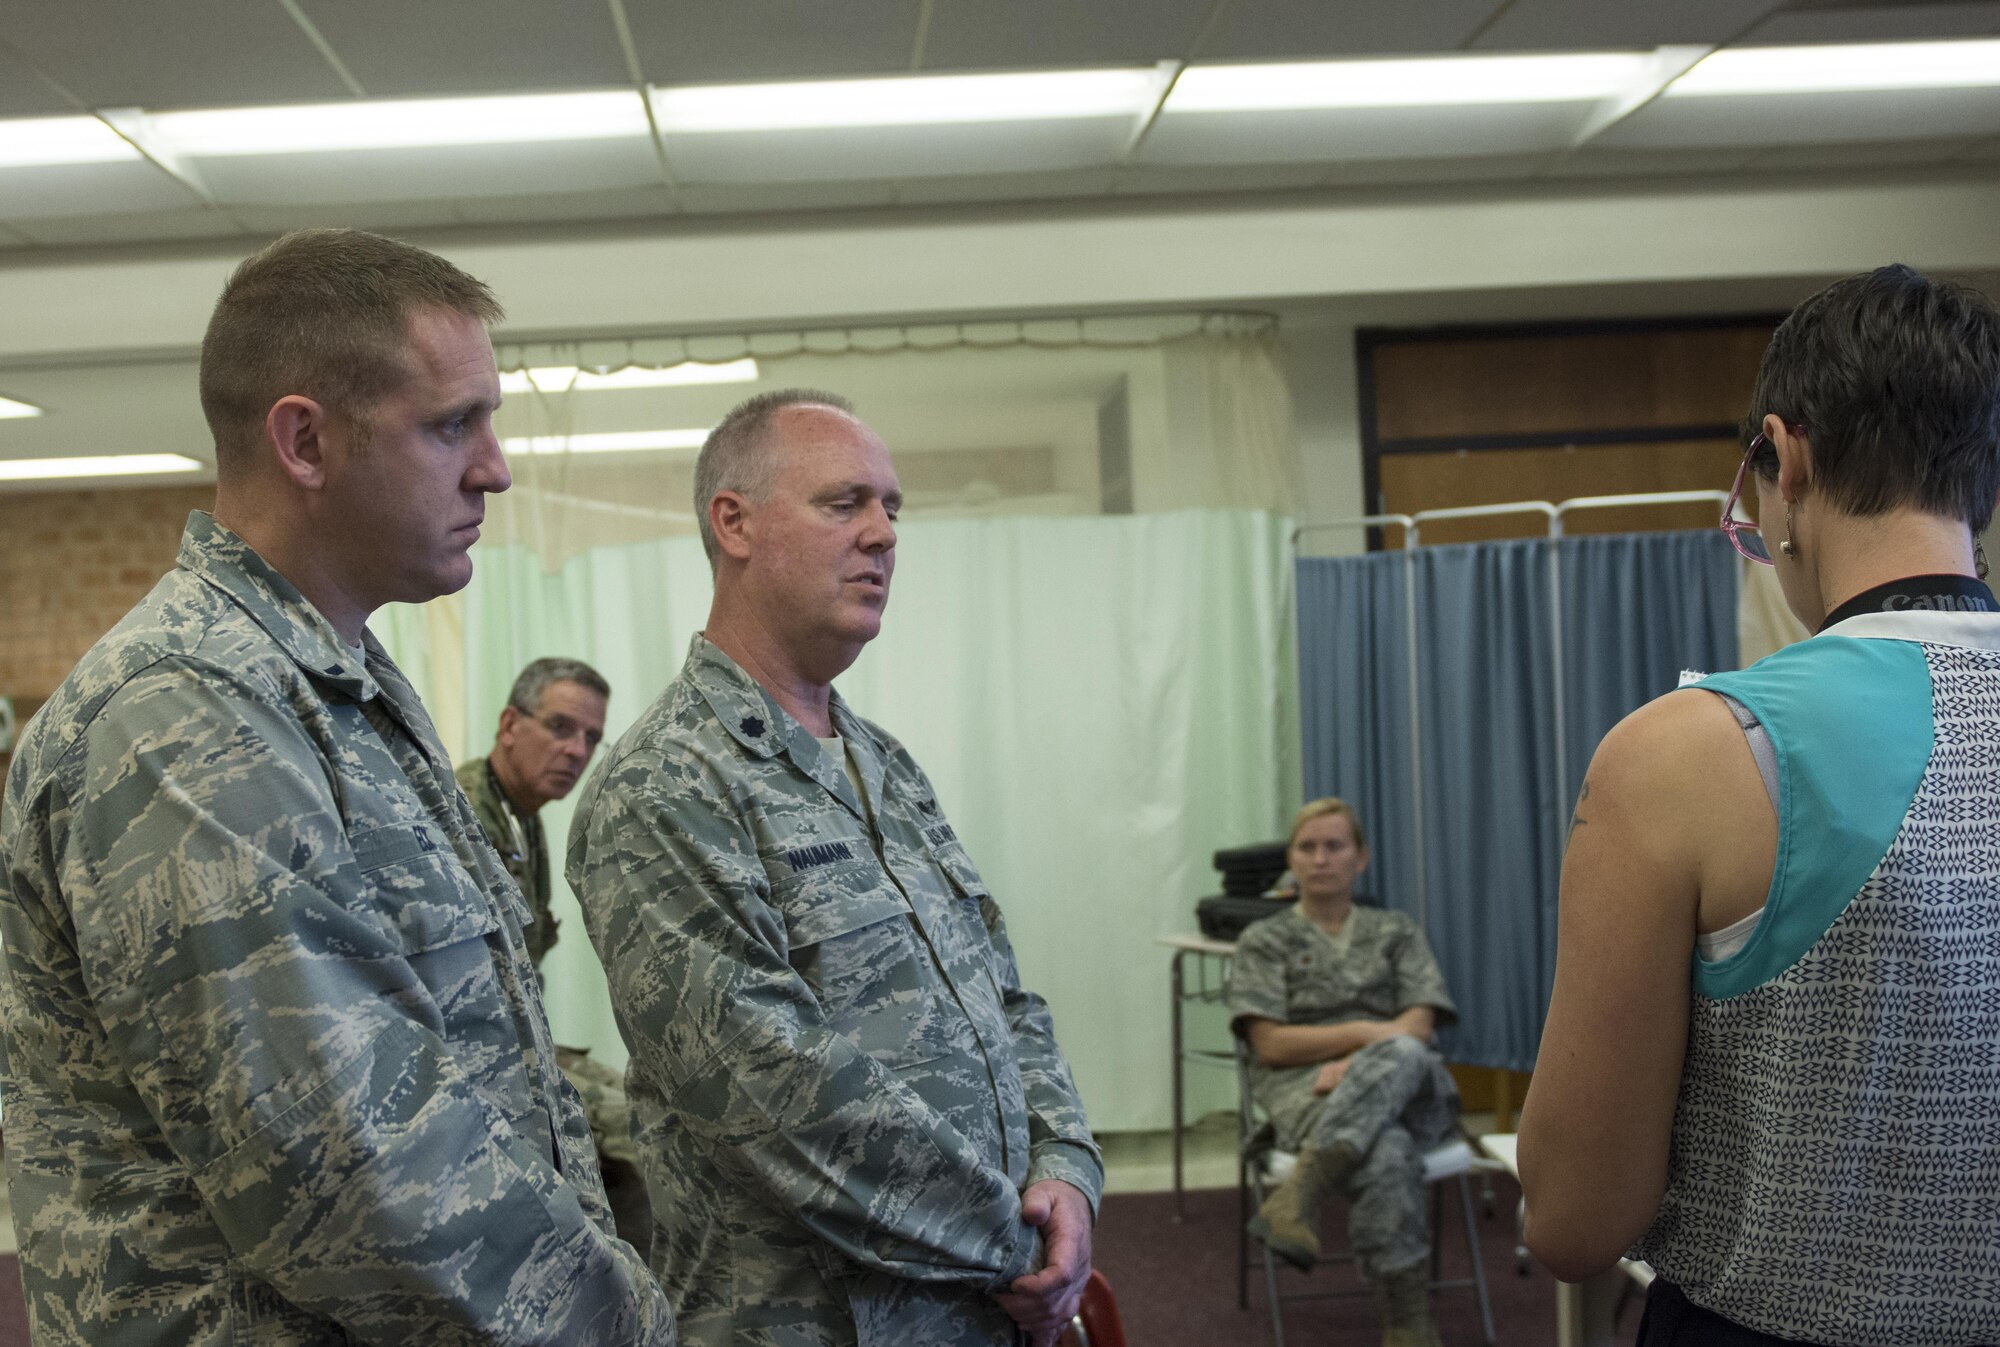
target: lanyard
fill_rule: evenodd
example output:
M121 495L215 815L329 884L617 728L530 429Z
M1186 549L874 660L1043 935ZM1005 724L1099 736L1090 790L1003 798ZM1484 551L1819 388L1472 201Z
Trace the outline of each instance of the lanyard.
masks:
M2000 604L1987 584L1973 577L1957 574L1929 574L1903 578L1870 588L1844 602L1828 615L1819 628L1822 632L1839 622L1868 613L1915 611L1942 612L2000 612Z

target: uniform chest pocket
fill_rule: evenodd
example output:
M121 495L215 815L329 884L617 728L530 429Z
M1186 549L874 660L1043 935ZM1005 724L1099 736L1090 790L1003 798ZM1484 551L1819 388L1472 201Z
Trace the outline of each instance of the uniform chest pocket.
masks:
M498 927L496 912L433 825L421 823L388 823L352 837L357 865L377 904L378 914L390 923L406 953L419 954L463 941L481 939Z
M787 925L789 962L819 1002L828 1026L889 1067L906 1068L937 1059L956 1049L956 1013L948 1013L933 960L902 899L877 866L857 862L835 870L831 864L773 882L773 898Z
M514 1034L498 980L494 935L499 925L496 909L431 824L391 823L354 836L352 842L368 898L372 900L377 917L387 923L402 954L443 1019L432 1029L461 1046L505 1044Z

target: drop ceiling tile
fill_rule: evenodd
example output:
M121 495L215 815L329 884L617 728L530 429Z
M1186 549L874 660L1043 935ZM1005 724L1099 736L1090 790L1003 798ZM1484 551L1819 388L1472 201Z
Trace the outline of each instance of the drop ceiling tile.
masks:
M384 201L380 202L283 205L245 205L232 208L230 213L253 233L274 235L301 228L354 228L375 231L440 228L464 224L452 201Z
M898 184L891 180L856 182L810 182L779 184L683 184L675 194L685 211L702 214L756 214L804 210L857 209L890 206L897 200Z
M1455 51L1505 0L1428 0L1424 3L1385 4L1375 0L1260 0L1233 5L1197 56L1210 61L1283 58L1300 60L1367 54L1414 54Z
M2000 35L2000 4L1992 0L1977 0L1971 3L1949 3L1843 6L1828 8L1780 10L1764 20L1738 45L1815 45L1849 42L1884 42Z
M925 70L1088 67L1149 64L1186 55L1212 6L1213 0L1147 0L1143 3L1080 4L1073 0L1009 0L1005 3L939 3L934 8L921 65Z
M72 115L77 111L74 105L34 74L29 67L11 56L5 49L0 49L0 118ZM5 36L8 25L0 18L0 36Z
M1926 139L1899 141L1794 145L1762 150L1752 155L1747 167L1752 171L1770 173L1891 166L1919 166L1940 163L1956 156L1966 143L1963 139Z
M0 32L88 105L96 107L135 106L177 108L330 101L353 95L281 6L269 0L175 0L171 3L133 3L129 0L11 0L0 16Z
M1525 180L1540 175L1554 160L1548 153L1412 159L1384 159L1340 164L1328 179L1329 185L1344 187L1375 186L1415 186L1431 184Z
M298 0L303 11L368 93L380 97L471 94L629 85L630 78L607 3L558 5L541 0L372 0Z
M483 196L509 196L643 186L662 180L650 138L634 136L583 141L384 150L362 150L292 155L218 156L197 161L198 170L217 199L228 204L280 205L356 203Z
M0 168L0 217L12 220L105 213L110 214L186 208L198 200L184 185L143 159L107 163Z
M1673 44L1723 44L1743 32L1777 8L1777 0L1594 0L1517 0L1481 33L1474 46L1482 50L1554 50L1650 47Z
M460 215L469 223L571 222L601 219L630 219L678 214L679 208L672 190L660 184L641 187L576 192L463 198L456 204Z
M1654 149L1630 147L1610 147L1594 144L1571 153L1551 169L1550 177L1668 177L1702 174L1723 174L1744 171L1754 159L1757 152L1754 148L1696 149Z
M1695 147L1756 146L1875 141L1898 141L2000 133L2000 88L1984 88L1755 96L1667 97L1659 99L1602 133L1594 143L1606 146Z
M678 180L689 183L789 182L841 179L887 179L1076 169L1114 163L1131 136L1131 118L1119 117L992 123L716 133L669 133L665 138L666 153Z
M670 4L663 0L623 0L645 77L654 84L705 84L805 80L892 73L909 69L921 0L743 0L701 5Z
M243 232L236 221L222 212L205 209L188 209L46 217L16 221L14 227L33 242L52 247L79 247L134 243L174 242L239 236Z
M1113 171L1102 167L1068 172L973 175L913 179L902 184L897 195L898 205L923 205L976 202L1026 202L1106 195L1111 191Z
M1119 170L1113 188L1121 196L1169 196L1302 189L1322 185L1329 175L1329 166L1319 163L1279 163L1271 164L1219 164L1196 166L1135 165Z
M1328 162L1398 158L1460 157L1553 150L1569 143L1589 109L1589 104L1553 103L1462 107L1320 109L1277 112L1169 113L1157 119L1137 158L1148 164L1210 164L1290 162Z

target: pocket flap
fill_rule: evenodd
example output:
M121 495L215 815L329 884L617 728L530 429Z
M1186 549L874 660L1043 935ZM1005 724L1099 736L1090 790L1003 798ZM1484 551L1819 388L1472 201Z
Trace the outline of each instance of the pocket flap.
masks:
M353 837L355 856L381 913L395 929L406 952L415 954L488 935L498 928L497 911L432 824L420 823L392 823Z
M866 889L850 889L832 886L814 891L810 899L795 908L787 904L785 913L790 941L794 947L813 945L888 919L905 917L909 911L901 896L870 883Z

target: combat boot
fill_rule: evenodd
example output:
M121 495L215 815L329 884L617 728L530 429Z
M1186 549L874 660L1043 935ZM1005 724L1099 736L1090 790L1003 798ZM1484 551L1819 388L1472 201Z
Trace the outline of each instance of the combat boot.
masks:
M1429 1276L1424 1264L1420 1263L1413 1267L1389 1274L1372 1285L1383 1322L1383 1347L1443 1347L1431 1314Z
M1352 1171L1358 1157L1350 1144L1338 1142L1326 1147L1307 1147L1301 1151L1291 1174L1269 1193L1258 1212L1246 1225L1249 1232L1290 1265L1309 1272L1319 1259L1320 1248L1318 1231L1321 1207Z

